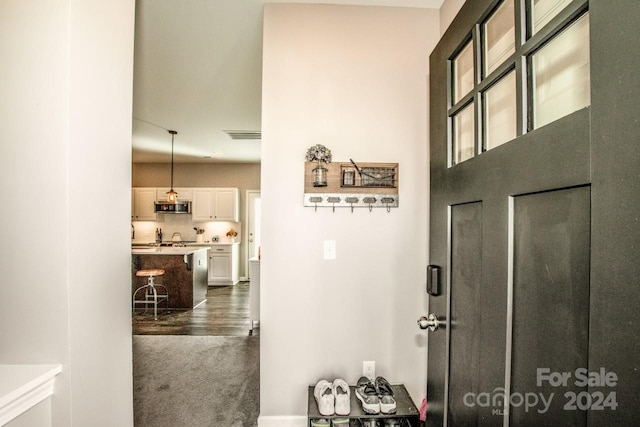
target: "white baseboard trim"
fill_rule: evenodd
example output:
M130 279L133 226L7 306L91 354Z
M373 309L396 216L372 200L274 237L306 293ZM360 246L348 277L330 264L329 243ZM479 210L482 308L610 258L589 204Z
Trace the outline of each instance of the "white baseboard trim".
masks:
M0 376L3 382L0 399L0 426L3 426L31 409L44 400L50 398L54 392L54 383L57 375L62 372L62 365L58 364L56 365L0 365ZM17 425L26 425L17 420Z
M307 416L258 416L258 427L307 427Z
M250 280L246 277L241 277L243 276L239 277L239 281L242 282L246 282Z

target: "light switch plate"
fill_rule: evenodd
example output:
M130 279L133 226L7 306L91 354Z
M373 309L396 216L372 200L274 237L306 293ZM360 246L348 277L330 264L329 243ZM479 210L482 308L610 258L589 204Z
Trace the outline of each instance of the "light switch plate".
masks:
M334 240L325 240L324 243L324 259L327 260L335 260L336 258L336 241Z

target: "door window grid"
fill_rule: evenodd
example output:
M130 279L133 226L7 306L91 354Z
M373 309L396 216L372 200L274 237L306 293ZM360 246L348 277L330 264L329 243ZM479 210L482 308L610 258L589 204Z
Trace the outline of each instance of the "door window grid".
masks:
M585 14L547 43L530 57L533 92L533 129L538 128L589 105L590 99L589 14Z
M453 117L453 164L459 163L471 158L475 155L474 121L475 110L474 104L472 102Z
M588 0L505 0L488 12L472 30L470 39L450 60L450 103L448 113L450 122L449 147L449 167L453 166L476 155L502 144L510 139L497 142L507 137L503 136L492 139L486 139L496 136L495 129L491 130L492 124L487 122L491 117L486 103L490 102L491 94L487 95L491 89L498 87L498 81L515 69L516 89L511 93L514 99L509 105L515 105L515 119L511 127L516 129L515 138L542 125L534 126L535 106L533 100L533 54L586 15L588 20ZM502 31L510 34L513 39L513 51L510 55L508 50L503 50L502 63L494 61L485 68L477 64L487 64L487 50L484 46L486 35L485 28L507 10L514 14L514 22L513 31ZM479 52L473 59L473 66L466 68L471 76L467 78L467 87L471 86L469 93L462 93L456 78L456 61L462 52L467 50ZM533 24L532 14L536 13L540 14L546 11L546 20L536 22L537 31L545 26L542 37L524 39L529 23ZM470 123L457 116L468 107L468 102L479 105L475 109L483 114L473 115L474 122ZM461 153L461 136L474 135L472 155L468 157ZM484 71L474 85L473 78L476 68ZM552 120L557 120L575 110L563 112ZM582 79L588 91L589 83L589 75ZM505 135L512 130L502 124ZM465 138L462 145L467 146L470 142ZM459 129L460 125L470 126L467 129ZM511 107L502 114L512 113ZM589 106L589 99L583 106ZM551 7L546 2L554 3ZM552 19L559 15L559 19ZM588 71L588 62L585 66ZM464 152L469 153L467 148Z
M474 60L473 55L472 42L469 42L459 53L452 62L453 80L453 96L454 102L458 102L474 88Z
M485 78L500 65L506 61L515 51L515 22L514 18L515 14L513 1L509 0L502 3L492 15L487 20L482 27L482 34L484 74Z
M529 0L529 5L530 15L529 19L530 23L530 34L534 35L542 28L547 24L565 8L571 3L571 0Z
M505 143L515 138L517 134L516 123L517 125L517 109L515 93L516 91L516 71L512 71L483 93L483 119L484 125L483 151L489 150Z

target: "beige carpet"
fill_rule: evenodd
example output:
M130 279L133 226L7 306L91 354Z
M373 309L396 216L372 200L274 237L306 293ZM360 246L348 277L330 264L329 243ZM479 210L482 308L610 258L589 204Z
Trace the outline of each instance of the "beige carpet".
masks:
M180 426L201 427L256 427L259 413L259 337L170 336L149 336L133 335L134 419L136 427L176 427Z

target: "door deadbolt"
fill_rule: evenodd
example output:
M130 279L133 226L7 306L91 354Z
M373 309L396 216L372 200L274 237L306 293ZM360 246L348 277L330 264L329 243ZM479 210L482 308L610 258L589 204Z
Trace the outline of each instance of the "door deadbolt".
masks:
M435 314L431 313L426 317L422 316L418 319L417 323L421 330L428 329L432 332L438 330L439 324L440 322Z

